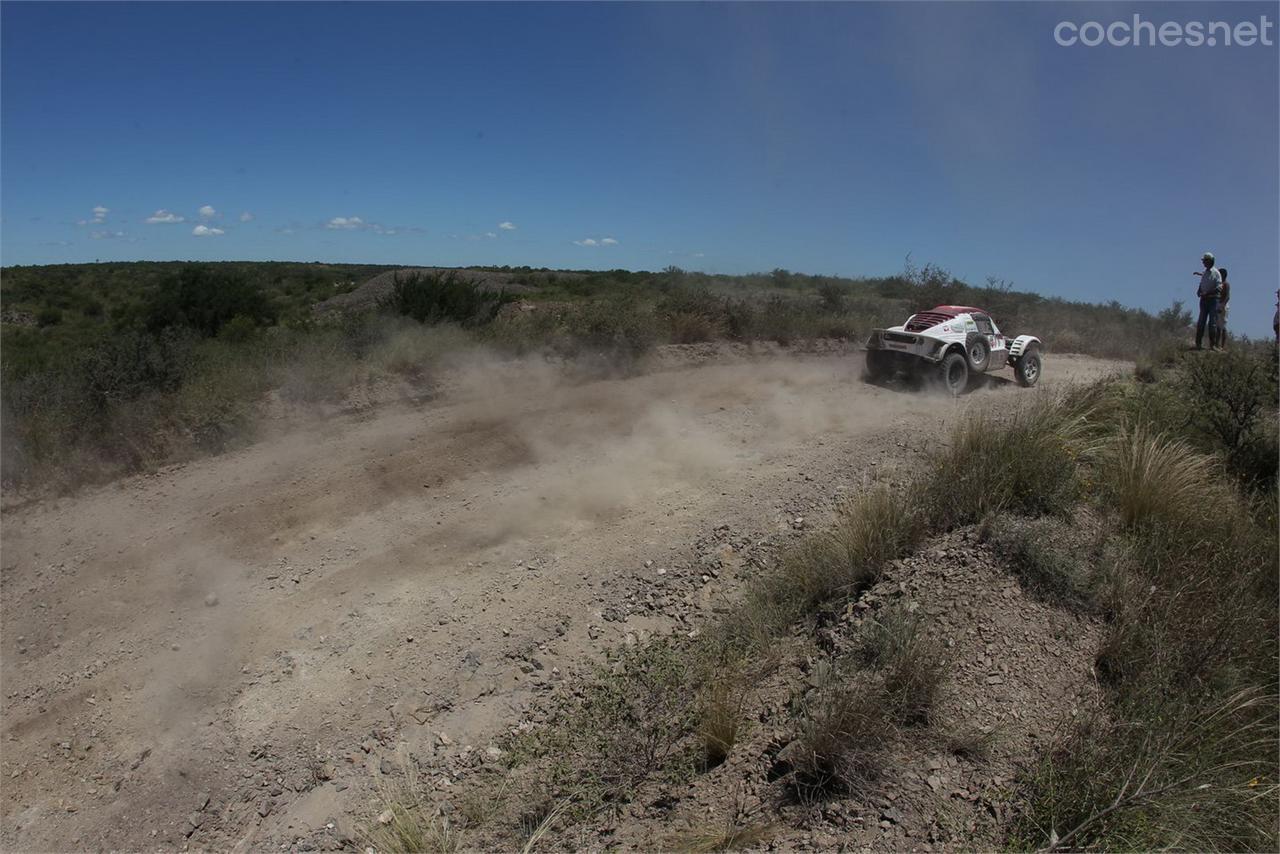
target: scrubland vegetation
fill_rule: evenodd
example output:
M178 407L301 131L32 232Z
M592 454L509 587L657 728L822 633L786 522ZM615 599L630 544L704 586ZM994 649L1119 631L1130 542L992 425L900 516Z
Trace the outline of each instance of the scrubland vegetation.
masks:
M1276 850L1280 769L1280 701L1277 683L1277 360L1274 348L1256 345L1225 356L1191 353L1162 368L1154 383L1115 378L1053 398L1027 399L997 420L979 416L960 423L922 476L905 488L870 490L841 508L834 526L806 536L748 582L733 606L694 638L674 637L619 651L564 702L550 724L517 734L506 746L511 769L532 768L537 790L522 797L523 827L493 828L493 814L459 830L531 844L554 829L572 840L575 825L620 812L642 791L677 791L730 758L758 713L753 691L780 668L780 647L808 643L879 579L888 563L921 547L929 537L960 528L976 531L1033 596L1102 621L1102 640L1094 666L1101 684L1101 706L1066 724L1011 787L1012 810L1002 825L1003 845L1015 850ZM853 652L819 657L789 711L790 740L773 765L796 803L870 797L892 768L889 745L904 738L946 743L953 752L982 762L995 734L943 729L934 712L949 677L946 656L926 635L925 617L887 606L861 626ZM680 844L693 851L751 847L776 831L768 816L756 814L709 826ZM427 806L417 802L407 813L429 822Z
M669 268L658 273L490 269L521 289L521 306L508 306L514 296L477 288L463 276L446 273L406 277L380 305L345 311L316 312L312 306L349 291L386 267L245 262L202 265L150 263L14 267L3 270L3 480L11 486L70 487L226 449L251 440L269 398L291 406L339 405L362 389L391 381L429 391L441 365L452 356L478 346L501 355L544 355L598 370L632 370L657 344L772 341L786 346L814 338L861 340L872 327L901 322L910 312L941 303L978 304L993 312L1006 332L1034 331L1055 351L1133 358L1162 353L1185 330L1190 316L1177 305L1156 317L1134 309L1067 302L1018 291L998 279L974 287L931 265L880 279L847 279L776 271L755 276L711 276ZM1227 431L1241 413L1231 411L1219 426Z

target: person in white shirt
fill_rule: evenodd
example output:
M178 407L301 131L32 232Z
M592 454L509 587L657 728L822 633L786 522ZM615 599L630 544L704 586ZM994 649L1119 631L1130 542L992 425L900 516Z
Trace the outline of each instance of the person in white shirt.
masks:
M1199 276L1200 282L1197 291L1200 306L1196 329L1195 350L1203 350L1202 343L1206 325L1209 329L1210 349L1216 349L1218 334L1218 323L1217 319L1222 281L1218 270L1214 267L1215 257L1211 252L1207 252L1202 256L1203 272L1192 274Z
M1211 339L1211 344L1216 343L1219 350L1225 350L1228 336L1228 318L1231 289L1227 267L1217 267L1221 280L1221 285L1219 306L1217 318L1217 337L1215 342Z

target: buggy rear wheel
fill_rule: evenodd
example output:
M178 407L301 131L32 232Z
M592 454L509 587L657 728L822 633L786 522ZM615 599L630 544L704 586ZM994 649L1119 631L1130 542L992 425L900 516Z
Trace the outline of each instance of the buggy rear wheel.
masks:
M953 397L958 396L967 389L969 381L969 369L966 355L957 351L952 351L945 356L940 364L939 371L939 378L943 389Z
M894 367L890 355L880 350L868 350L865 354L864 377L867 381L875 383L885 381L893 372Z

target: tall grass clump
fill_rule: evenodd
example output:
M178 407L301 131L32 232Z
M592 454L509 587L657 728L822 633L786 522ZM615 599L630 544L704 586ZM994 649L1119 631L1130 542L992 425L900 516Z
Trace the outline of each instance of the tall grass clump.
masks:
M404 779L393 784L383 784L378 788L376 813L365 820L357 835L361 843L369 849L385 854L452 854L464 850L463 834L446 816L437 814L425 798L415 769L410 765L405 768L406 775Z
M1226 491L1215 482L1211 461L1179 441L1151 433L1148 428L1139 427L1124 430L1114 439L1108 466L1112 499L1123 527L1131 529L1150 524L1175 524L1217 513L1213 501Z
M1260 511L1237 492L1220 462L1144 425L1122 427L1096 465L1103 507L1114 511L1121 531L1121 549L1097 595L1108 622L1096 664L1108 705L1063 738L1027 783L1027 808L1012 830L1016 845L1071 849L1275 850L1278 842L1276 812L1280 719L1276 671L1280 642L1277 627L1277 549L1274 512Z
M1093 715L1063 739L1037 769L1031 803L1015 824L1010 838L1014 848L1049 850L1184 850L1188 851L1277 850L1275 757L1277 750L1276 696L1243 691L1204 702L1178 702L1176 694L1159 708L1159 717L1152 718L1153 707L1121 703L1112 714Z
M1078 411L1077 401L1038 402L1018 407L1004 419L983 412L965 419L952 430L949 447L931 457L931 475L916 487L922 503L934 528L945 530L976 523L991 514L1005 512L1034 516L1065 512L1081 493L1074 461L1090 447L1091 427L1087 411Z

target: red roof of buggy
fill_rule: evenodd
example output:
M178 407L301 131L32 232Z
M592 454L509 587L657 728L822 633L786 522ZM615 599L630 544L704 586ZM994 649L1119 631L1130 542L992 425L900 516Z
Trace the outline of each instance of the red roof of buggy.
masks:
M939 305L930 310L930 313L946 314L952 317L954 317L961 313L973 313L988 314L982 309L969 306L947 305Z

